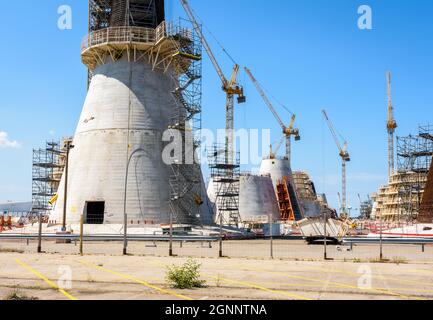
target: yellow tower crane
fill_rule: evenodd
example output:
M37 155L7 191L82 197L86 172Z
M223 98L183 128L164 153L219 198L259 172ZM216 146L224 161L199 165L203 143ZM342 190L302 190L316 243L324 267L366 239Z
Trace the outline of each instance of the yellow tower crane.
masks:
M296 141L299 141L301 138L299 133L299 129L293 127L297 116L293 114L291 120L290 125L286 126L277 112L270 100L265 93L263 89L257 80L249 69L245 66L245 70L248 75L271 112L279 124L283 131L283 134L286 140L286 157L290 164L291 162L291 137L294 136ZM272 145L271 148L271 152L270 157L275 159L275 154L277 153L279 148L281 144L275 149L277 150L272 151Z
M196 18L187 0L180 0L181 3L185 11L192 23L213 65L213 66L221 80L222 84L222 89L226 95L226 127L225 156L226 164L233 164L234 158L234 96L237 96L237 103L246 103L243 87L237 83L237 77L240 66L235 64L233 72L229 82L226 78L208 43Z
M388 120L387 124L388 140L388 174L390 178L394 171L395 167L394 158L394 134L397 127L397 123L393 117L393 107L391 89L391 73L387 72L388 97Z
M347 190L346 169L346 163L352 160L351 159L347 149L348 149L348 144L345 140L343 147L342 147L337 135L334 127L325 110L322 110L322 112L330 130L339 151L339 155L342 160L342 181L341 208L341 212L340 216L343 218L348 218L347 197Z

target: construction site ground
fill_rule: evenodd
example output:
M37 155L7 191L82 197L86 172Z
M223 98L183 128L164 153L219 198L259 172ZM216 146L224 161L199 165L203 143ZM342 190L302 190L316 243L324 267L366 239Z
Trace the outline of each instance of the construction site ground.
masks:
M57 244L50 242L44 243L44 254L35 253L34 243L27 244L12 242L0 244L0 299L7 299L15 295L24 298L45 299L110 300L162 299L199 300L277 299L300 300L357 300L361 299L376 300L388 299L411 300L433 299L433 247L426 247L424 253L418 248L385 247L385 256L390 260L384 263L377 261L377 246L356 247L353 252L341 251L335 247L329 247L329 256L336 260L323 261L323 246L309 246L299 241L292 241L290 247L300 258L269 260L268 242L252 241L231 243L233 252L240 250L255 251L256 258L232 257L228 258L206 257L194 257L201 265L201 277L207 282L205 287L192 290L178 290L168 286L165 278L168 265L182 265L187 259L187 251L183 251L184 256L168 257L162 244L157 249L162 254L144 255L135 246L143 247L142 243L129 244L131 255L121 256L121 244L105 243L89 244L85 245L86 255L77 255L75 244ZM201 252L218 250L214 244L213 248L195 248ZM412 259L402 258L402 253L412 251ZM355 260L349 258L357 252Z

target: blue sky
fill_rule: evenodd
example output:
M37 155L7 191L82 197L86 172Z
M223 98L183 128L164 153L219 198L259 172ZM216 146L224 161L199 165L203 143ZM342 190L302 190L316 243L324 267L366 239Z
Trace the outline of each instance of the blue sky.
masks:
M433 122L433 111L431 103L433 45L431 41L433 30L433 2L425 0L362 0L268 0L190 0L191 5L212 32L242 66L247 65L267 89L298 116L297 125L301 131L302 141L293 145L293 169L309 171L319 192L326 192L332 205L337 206L337 193L340 189L340 164L337 150L321 114L321 109L326 108L337 129L348 141L352 160L348 168L349 205L358 207L357 193L364 197L386 182L387 165L386 106L386 71L391 69L393 77L393 96L399 135L415 134L418 124ZM0 52L1 79L0 128L0 171L0 200L31 200L31 174L32 148L42 146L45 140L73 134L86 94L86 70L80 61L80 43L87 31L87 0L50 0L38 1L7 1L3 6L3 12L7 12L0 21L4 48ZM236 128L271 128L273 142L279 138L280 129L246 76L241 73L240 78L248 96L248 103L236 107ZM214 129L224 127L224 109L225 99L214 71L207 58L204 65L203 127ZM62 31L57 28L57 8L64 4L71 5L73 12L73 30ZM358 7L364 4L370 5L373 11L373 30L361 30L357 28ZM177 0L168 0L167 20L184 15ZM231 73L231 63L211 39L211 43L226 72ZM281 114L289 120L290 115L279 107Z

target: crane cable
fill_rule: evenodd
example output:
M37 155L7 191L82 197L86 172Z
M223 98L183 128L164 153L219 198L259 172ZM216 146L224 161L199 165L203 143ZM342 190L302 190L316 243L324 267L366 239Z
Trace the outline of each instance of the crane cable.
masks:
M274 95L267 90L266 87L263 86L261 82L256 79L256 80L259 85L266 93L269 96L274 100L283 108L291 115L294 115L294 113L274 96Z
M227 57L231 60L233 64L238 65L239 65L229 52L228 52L222 44L206 25L200 17L192 7L191 10L201 25L202 25L215 41ZM267 94L269 95L283 108L291 115L295 114L283 104L258 81L259 83Z
M233 64L238 65L238 64L230 54L216 37L210 30L203 22L203 21L197 13L191 7L191 11L192 11L199 22L206 30L212 37L216 42L218 45L226 55L232 62Z

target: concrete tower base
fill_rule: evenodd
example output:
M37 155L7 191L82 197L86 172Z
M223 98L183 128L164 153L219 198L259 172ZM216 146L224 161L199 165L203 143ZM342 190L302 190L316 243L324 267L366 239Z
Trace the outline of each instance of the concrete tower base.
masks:
M99 66L94 70L88 93L73 141L74 148L70 151L67 211L67 223L78 223L83 213L86 223L118 224L123 222L126 170L129 156L137 151L131 159L128 175L126 206L128 220L135 223L160 224L169 223L169 198L170 190L169 186L170 166L163 163L162 154L165 145L162 141L162 134L169 126L176 108L171 93L175 87L175 83L169 73L153 70L147 62L130 62L125 57L117 61L112 61ZM57 203L50 219L62 223L65 183L63 174ZM210 221L212 213L207 200L201 208L203 221ZM201 222L195 217L181 215L176 223L196 224Z

